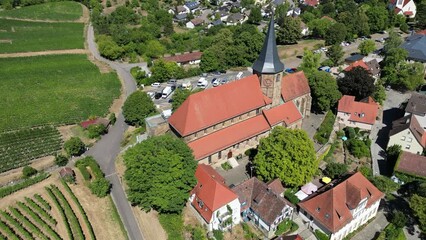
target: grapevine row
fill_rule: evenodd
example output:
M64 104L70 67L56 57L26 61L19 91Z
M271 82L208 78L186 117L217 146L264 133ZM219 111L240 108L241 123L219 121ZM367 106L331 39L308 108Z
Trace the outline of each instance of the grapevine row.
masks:
M16 234L13 229L8 226L7 224L0 220L0 228L2 231L3 232L12 240L20 240L20 238Z
M25 180L17 184L0 188L0 198L2 198L13 193L42 181L50 176L48 173L42 173L36 176Z
M23 239L28 240L26 239L30 240L34 239L30 232L29 232L16 220L8 213L4 211L0 211L0 215L4 217L17 231L18 232L23 236Z
M25 198L26 201L32 209L45 220L49 222L50 224L55 225L57 224L56 218L55 220L50 214L46 212L46 210L39 206L33 199L26 197Z
M51 188L47 187L45 187L46 190L49 196L52 200L57 208L61 216L67 230L68 238L71 240L75 239L74 238L66 215L63 208L62 207L59 202L55 195L53 193Z
M21 213L18 209L13 207L9 207L9 209L13 216L18 220L24 225L25 225L29 228L33 235L34 236L35 234L38 238L39 239L48 240L48 239L40 230L37 226L36 226Z
M50 205L41 195L37 194L35 194L34 197L45 209L50 211L51 210L51 206Z

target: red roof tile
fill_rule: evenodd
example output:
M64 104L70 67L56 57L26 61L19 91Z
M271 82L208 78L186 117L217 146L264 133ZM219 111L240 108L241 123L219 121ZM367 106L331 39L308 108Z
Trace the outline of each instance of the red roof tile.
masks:
M348 71L347 72L352 70L356 67L361 67L370 72L371 72L370 69L366 63L362 60L357 60L359 61L356 61L351 64L346 68L345 67L344 71Z
M81 127L85 128L89 127L89 126L97 123L97 119L92 119L94 120L90 120L84 121L80 123Z
M396 165L396 170L400 172L426 177L426 157L408 152L403 151L400 156L399 159L400 157L397 167Z
M263 115L259 115L248 119L225 128L188 143L188 145L193 151L194 157L198 160L203 158L218 151L250 138L264 132L268 131L270 127Z
M413 14L413 12L411 11L405 11L403 14L407 16L412 16Z
M308 82L308 80L305 75L303 71L300 71L295 73L289 74L287 75L282 78L282 95L283 99L287 102L288 101L296 98L305 94L310 93L310 88Z
M282 184L281 180L277 178L277 179L271 181L267 183L267 185L275 194L280 195L284 193L285 189L283 185Z
M226 185L223 177L212 168L211 166L203 164L199 164L196 171L195 176L197 179L197 184L192 191L190 195L195 194L192 204L202 217L208 222L210 222L213 212L224 206L228 204L239 197L230 189ZM202 209L199 204L200 199L203 203Z
M169 119L170 124L181 136L185 136L232 118L256 109L265 106L265 99L260 88L259 79L255 74L241 79L218 87L205 90L201 92L190 95L184 102L172 115Z
M301 114L295 105L292 101L289 102L285 103L276 107L266 110L263 111L264 114L267 120L271 126L273 126L281 122L285 122L287 126L303 118Z
M425 129L421 126L417 119L415 115L413 115L410 120L410 125L409 127L416 139L420 144L422 146L425 148L426 146L426 133Z
M201 52L191 52L193 53L189 53L178 55L162 58L167 61L171 61L179 63L183 63L191 61L200 60L203 53Z
M317 195L302 202L298 205L307 212L330 231L334 233L338 231L353 219L352 215L348 206L355 207L358 205L360 200L367 198L367 207L371 206L374 203L382 198L385 195L381 192L359 172L358 172L333 188Z
M338 107L338 111L351 114L349 120L357 122L370 124L374 124L378 113L378 104L373 101L369 100L369 103L360 102L356 102L354 96L345 95L339 100Z
M319 0L304 0L304 4L314 7L318 5L319 4Z

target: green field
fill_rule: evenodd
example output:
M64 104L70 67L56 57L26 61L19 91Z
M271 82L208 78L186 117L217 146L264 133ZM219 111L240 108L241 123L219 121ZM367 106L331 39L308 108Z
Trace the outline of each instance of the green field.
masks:
M101 74L98 68L88 60L86 55L50 55L37 57L0 59L0 94L2 101L0 105L0 132L10 129L29 127L37 125L75 123L94 115L101 116L106 114L113 100L119 96L121 85L115 73Z
M83 15L82 6L76 2L51 2L37 5L27 6L19 9L15 9L4 11L0 11L0 17L6 17L22 19L44 20L67 21L72 21L77 20Z
M49 50L72 49L84 49L84 23L55 23L33 22L14 20L0 19L0 53L31 52Z

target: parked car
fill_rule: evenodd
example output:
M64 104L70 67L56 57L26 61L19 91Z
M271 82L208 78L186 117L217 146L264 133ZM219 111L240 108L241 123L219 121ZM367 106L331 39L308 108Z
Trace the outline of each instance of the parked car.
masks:
M155 99L160 99L162 96L162 92L156 92L154 96Z
M150 85L153 87L160 87L160 83L159 82L155 82Z
M152 99L154 99L155 93L153 92L147 92L147 95Z
M295 71L291 68L287 68L286 67L285 72L290 73L294 73Z
M172 85L176 84L177 80L175 79L170 79L168 82L168 84L174 84Z
M221 80L221 84L225 84L228 83L228 78L226 77Z
M218 79L217 78L213 78L211 81L212 85L213 83L214 82Z
M208 84L208 81L203 77L199 79L197 83L197 87L202 88L202 89L207 88Z
M215 87L219 86L220 84L220 83L219 79L215 79L215 80L216 81L212 82L212 86Z

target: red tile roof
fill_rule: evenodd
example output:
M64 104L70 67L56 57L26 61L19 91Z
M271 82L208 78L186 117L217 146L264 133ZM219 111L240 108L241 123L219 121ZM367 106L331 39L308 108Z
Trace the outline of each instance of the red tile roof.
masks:
M80 123L81 127L85 128L84 129L90 126L91 125L92 125L97 123L97 119L92 119L94 120L90 120L84 121Z
M314 7L318 5L319 4L319 0L304 0L304 4Z
M347 72L352 70L356 67L361 67L368 71L369 72L371 72L370 68L363 60L360 60L356 61L351 64L346 68L345 67L344 71L348 71Z
M426 146L426 133L425 129L421 126L417 119L415 115L414 114L411 118L410 125L409 127L416 139L424 149Z
M281 122L285 122L286 126L290 125L295 122L303 118L301 114L295 105L292 101L285 103L276 107L266 110L262 111L270 125L273 126Z
M426 35L426 29L422 30L420 30L415 33L419 34Z
M255 74L241 79L218 87L205 90L201 92L190 95L184 102L172 115L169 119L170 124L181 136L185 136L209 127L266 105L264 96L261 91L258 77Z
M350 209L357 206L361 200L367 198L367 203L366 207L370 206L374 203L382 198L385 195L381 192L359 172L358 172L333 188L308 199L308 200L299 203L299 206L311 215L316 220L319 222L331 232L335 233L341 229L353 219Z
M248 119L225 128L188 143L188 145L193 151L194 157L198 160L208 156L218 151L250 138L264 132L268 131L270 127L263 115L259 115Z
M339 100L338 107L338 111L351 114L349 120L351 121L369 124L374 124L378 113L378 104L371 99L369 99L369 103L360 102L356 102L354 96L345 95Z
M198 60L200 60L203 53L201 52L191 52L193 53L189 53L178 55L162 58L167 61L171 61L179 63L183 63Z
M413 14L413 12L411 11L405 11L403 14L407 16L412 16Z
M283 185L282 184L281 180L277 178L277 179L271 181L267 183L267 185L275 194L280 195L284 193L285 189Z
M228 204L239 197L230 189L226 185L223 177L218 174L211 166L203 164L199 164L196 171L195 176L197 180L197 184L192 191L190 195L195 194L192 204L201 216L208 222L210 222L213 212L224 206ZM202 209L199 204L200 200L204 203Z
M403 151L400 156L399 159L398 164L395 169L400 172L426 177L426 157L408 152Z
M282 95L283 99L287 102L288 101L309 93L310 93L310 88L308 82L308 80L305 75L303 71L300 71L295 73L289 74L287 75L282 78Z

